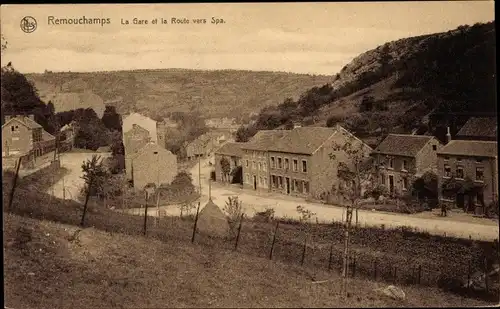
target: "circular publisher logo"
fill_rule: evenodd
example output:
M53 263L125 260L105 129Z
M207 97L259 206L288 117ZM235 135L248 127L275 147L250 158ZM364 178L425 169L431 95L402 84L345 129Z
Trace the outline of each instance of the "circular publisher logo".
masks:
M21 30L25 32L26 33L30 33L34 32L37 28L37 23L36 19L30 16L27 16L22 19L20 24Z

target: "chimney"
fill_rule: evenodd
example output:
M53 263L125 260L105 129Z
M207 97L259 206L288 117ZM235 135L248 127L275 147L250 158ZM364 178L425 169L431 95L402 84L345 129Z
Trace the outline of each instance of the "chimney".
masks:
M451 138L450 127L447 127L446 142L447 145L451 140Z

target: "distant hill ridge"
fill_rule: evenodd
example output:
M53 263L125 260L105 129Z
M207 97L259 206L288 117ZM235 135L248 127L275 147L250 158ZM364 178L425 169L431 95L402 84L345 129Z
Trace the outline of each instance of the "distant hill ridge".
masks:
M138 112L150 117L160 118L167 116L169 112L180 111L198 111L208 118L215 117L237 117L259 111L262 107L280 104L287 97L295 98L301 93L309 88L332 81L332 76L313 75L276 72L232 70L221 70L215 71L180 69L160 69L156 70L143 70L81 73L73 72L48 72L41 74L26 74L28 80L32 81L38 90L42 100L53 102L57 112L72 109L76 106L85 108L90 106L101 116L105 104L113 104L121 115L133 112Z

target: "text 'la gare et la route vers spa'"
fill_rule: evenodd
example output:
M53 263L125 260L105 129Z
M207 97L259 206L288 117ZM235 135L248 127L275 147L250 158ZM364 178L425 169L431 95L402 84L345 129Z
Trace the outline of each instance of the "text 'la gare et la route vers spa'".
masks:
M173 17L169 19L167 18L161 18L145 19L135 18L131 19L121 18L120 22L123 25L145 25L168 24L225 24L226 22L223 18L211 17L210 19L200 18L189 19L187 18L179 18ZM111 18L89 18L85 16L78 18L57 18L54 16L48 16L48 24L51 25L92 25L92 24L104 26L112 23Z

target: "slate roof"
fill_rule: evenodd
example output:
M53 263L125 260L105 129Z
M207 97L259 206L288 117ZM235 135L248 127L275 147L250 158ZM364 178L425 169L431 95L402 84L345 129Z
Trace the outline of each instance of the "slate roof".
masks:
M462 140L452 140L438 151L438 155L453 155L468 156L491 157L498 157L498 149L497 142L491 141L484 141Z
M270 146L268 150L270 151L303 154L312 154L316 150L329 138L338 131L333 128L321 127L300 127L288 131L289 132Z
M289 130L261 130L256 133L248 142L244 143L241 148L251 150L266 151L278 140L289 133Z
M243 151L241 147L242 147L243 143L233 142L227 142L218 149L215 153L218 154L226 155L231 156L242 157L243 155Z
M375 149L373 152L374 153L412 157L416 156L421 149L432 139L435 137L431 136L417 135L393 134L389 134Z
M456 136L480 137L497 138L497 119L493 117L471 117L459 131Z

